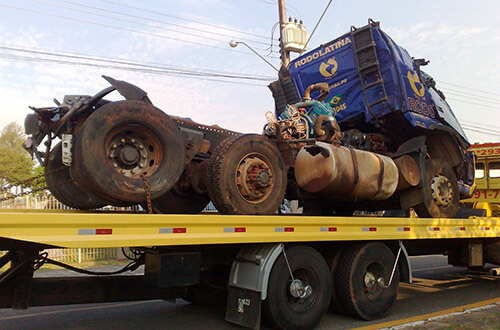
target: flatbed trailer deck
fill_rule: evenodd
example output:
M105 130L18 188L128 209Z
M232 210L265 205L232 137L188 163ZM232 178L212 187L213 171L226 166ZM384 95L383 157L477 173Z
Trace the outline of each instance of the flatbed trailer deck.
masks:
M500 218L436 219L375 217L371 216L343 217L318 217L295 215L253 216L236 216L212 214L188 215L154 215L142 213L109 212L4 210L0 212L0 250L10 251L0 259L0 268L10 263L10 268L0 275L0 307L26 308L30 306L157 299L183 298L196 303L213 303L215 298L228 295L226 319L251 328L260 328L261 308L274 326L282 328L311 327L318 323L329 305L347 305L348 314L367 319L385 316L396 298L399 281L411 282L411 268L408 255L447 254L451 264L479 268L486 262L500 264ZM56 278L47 279L33 278L33 272L44 262L43 249L52 248L91 248L138 247L143 253L135 265L145 264L145 275ZM360 293L355 287L362 284ZM311 310L300 311L305 306ZM287 301L282 307L280 301Z

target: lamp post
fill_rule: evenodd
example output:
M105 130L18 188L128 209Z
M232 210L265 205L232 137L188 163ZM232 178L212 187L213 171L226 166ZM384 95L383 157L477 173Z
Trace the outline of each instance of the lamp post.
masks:
M233 48L237 47L239 44L243 44L244 45L260 58L273 68L275 70L278 72L279 72L279 70L267 60L262 56L254 50L254 49L244 42L232 40L229 42L229 46Z

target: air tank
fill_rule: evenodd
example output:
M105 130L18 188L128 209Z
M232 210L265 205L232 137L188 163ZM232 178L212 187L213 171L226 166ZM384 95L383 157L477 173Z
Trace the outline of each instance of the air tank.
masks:
M399 176L397 166L391 158L370 152L317 141L314 145L306 146L298 152L295 163L295 177L298 184L301 188L308 192L320 194L332 200L352 201L373 200L383 200L389 198L397 189Z

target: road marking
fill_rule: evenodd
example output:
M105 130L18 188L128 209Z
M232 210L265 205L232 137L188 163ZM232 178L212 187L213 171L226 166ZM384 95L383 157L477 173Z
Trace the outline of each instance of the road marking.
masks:
M380 323L362 327L351 329L354 330L371 330L387 328L410 323L420 321L453 313L462 312L466 310L485 306L493 304L500 302L500 297L469 304L460 306L436 312L425 314L407 318L391 321Z
M69 309L54 311L45 312L29 314L19 315L4 317L0 318L0 321L6 320L23 318L41 316L71 312L106 309L119 307L130 306L149 303L153 302L157 302L159 300L150 300L148 301L143 301L139 302L127 303L116 304L105 306L100 306L81 308ZM42 306L45 307L51 307L49 306Z

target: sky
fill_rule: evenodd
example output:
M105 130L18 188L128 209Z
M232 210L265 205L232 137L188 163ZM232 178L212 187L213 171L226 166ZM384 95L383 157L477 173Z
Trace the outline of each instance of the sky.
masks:
M269 53L272 28L278 20L277 0L0 0L0 127L14 121L22 124L30 106L50 106L54 97L60 100L67 94L94 94L108 86L101 74L130 82L145 90L155 105L167 113L242 132L261 132L265 121L265 112L274 110L274 100L267 86L276 76L276 71L242 45L231 49L227 42L234 40L245 42L274 65L279 66L276 40ZM500 26L497 21L500 5L498 1L464 1L440 0L402 1L334 0L310 42L310 50L343 34L352 26L364 26L369 18L380 22L381 28L414 57L431 60L425 70L435 78L458 119L462 123L471 142L500 142L500 66L497 61L500 50ZM329 0L286 0L287 16L303 20L310 34ZM172 70L187 72L191 75L172 75ZM122 64L126 62L140 63L141 67ZM227 79L227 75L251 79ZM109 98L117 100L122 98L116 93ZM278 38L279 32L275 29L274 38ZM49 55L56 53L65 57Z

